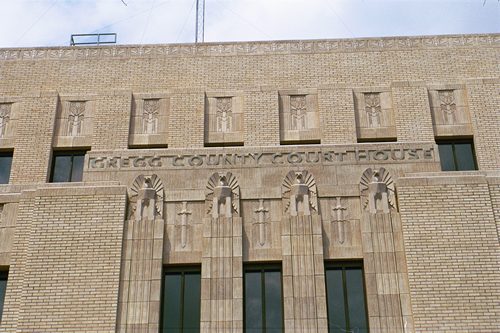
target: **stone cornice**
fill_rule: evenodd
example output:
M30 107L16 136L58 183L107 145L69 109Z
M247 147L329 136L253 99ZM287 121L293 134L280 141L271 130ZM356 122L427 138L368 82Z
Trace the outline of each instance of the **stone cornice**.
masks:
M420 49L475 47L500 47L500 34L477 34L475 35L452 35L430 36L395 37L348 39L275 41L211 43L191 44L126 45L77 47L52 47L30 48L8 48L0 49L0 61L17 60L54 60L65 59L70 60L91 59L130 58L158 58L188 56L221 56L299 54L376 51Z

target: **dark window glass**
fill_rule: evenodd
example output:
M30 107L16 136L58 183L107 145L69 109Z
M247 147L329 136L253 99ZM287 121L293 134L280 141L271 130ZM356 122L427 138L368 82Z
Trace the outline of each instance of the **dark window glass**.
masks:
M252 333L274 333L283 332L283 311L282 288L281 267L274 265L263 265L255 266L253 265L245 267L244 284L244 294L245 332Z
M85 155L86 151L73 151L71 152L64 151L60 152L54 152L54 156L52 166L51 178L50 181L53 182L78 182L82 180L84 160Z
M477 168L475 157L473 144L472 140L457 140L455 141L445 141L437 142L439 150L441 165L443 171L451 171L472 170L476 170Z
M201 285L201 276L199 268L177 268L166 270L164 276L162 316L162 328L161 332L168 333L195 333L200 331L200 307Z
M11 152L9 153L0 153L0 184L8 184L9 182L10 175L12 162L12 158L13 154Z
M328 315L329 333L340 333L351 332L368 333L368 324L366 308L362 263L341 263L339 264L327 264L325 268L328 306Z
M3 308L7 284L7 280L8 272L0 272L0 323L2 319Z

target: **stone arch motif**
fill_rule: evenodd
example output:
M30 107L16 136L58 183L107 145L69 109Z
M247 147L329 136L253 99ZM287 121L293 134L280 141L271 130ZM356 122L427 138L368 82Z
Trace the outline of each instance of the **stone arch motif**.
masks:
M129 219L133 219L137 221L144 219L148 219L152 220L157 218L162 220L163 216L164 187L160 178L155 174L148 176L142 175L137 176L128 191L131 208L129 216Z
M313 175L307 171L303 171L290 171L285 177L282 184L282 198L284 205L284 211L292 216L305 215L311 215L313 212L318 213L317 189L315 180Z
M206 188L206 197L207 213L211 214L213 218L224 217L232 217L234 212L238 217L240 212L239 199L240 195L238 179L230 172L215 172L209 179Z
M373 214L378 212L389 213L391 209L396 209L394 181L389 173L385 168L382 167L378 169L373 169L369 168L365 170L361 177L360 186L360 192L362 200L363 208Z

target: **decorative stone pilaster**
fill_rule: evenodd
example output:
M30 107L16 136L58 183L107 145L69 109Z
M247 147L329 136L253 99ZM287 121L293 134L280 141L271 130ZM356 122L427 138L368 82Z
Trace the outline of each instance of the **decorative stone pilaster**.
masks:
M204 220L201 293L201 332L243 332L243 285L242 242L242 220L240 216L239 185L236 177L229 172L225 173L217 172L212 175L207 183L206 196L207 216Z
M325 285L323 245L321 221L321 217L318 213L317 191L314 177L307 171L296 172L291 170L286 176L282 184L282 199L284 210L282 221L283 288L285 332L328 332Z
M155 174L151 176L138 175L129 191L130 208L129 217L125 222L125 235L122 259L122 269L120 285L119 312L117 323L117 332L123 333L127 332L146 333L159 330L160 314L160 305L163 256L164 228L163 207L164 191L162 182Z

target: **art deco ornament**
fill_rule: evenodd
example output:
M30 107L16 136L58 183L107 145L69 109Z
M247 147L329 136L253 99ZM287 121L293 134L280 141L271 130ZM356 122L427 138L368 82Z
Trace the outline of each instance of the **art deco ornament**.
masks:
M395 203L395 196L394 183L389 173L383 168L373 170L369 167L362 175L360 183L360 190L364 209L368 210L370 213L375 214L379 212L390 213L390 210L396 208Z
M301 172L290 171L285 178L282 185L282 197L283 199L285 212L287 212L292 216L304 215L305 216L311 215L312 210L317 212L318 207L317 200L317 193L316 184L313 176L307 171L299 171Z
M232 217L234 213L239 214L239 185L236 177L229 172L225 173L221 172L216 172L210 177L207 185L206 200L208 209L207 212L211 214L213 218L224 217Z
M131 203L131 207L130 219L133 219L137 221L146 220L163 219L163 207L164 191L162 182L157 175L154 174L150 176L139 175L134 181L132 186L129 190L129 199Z

